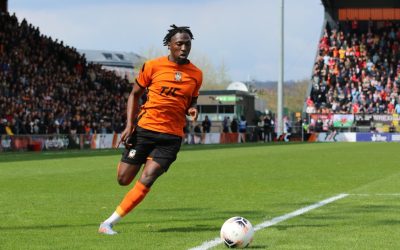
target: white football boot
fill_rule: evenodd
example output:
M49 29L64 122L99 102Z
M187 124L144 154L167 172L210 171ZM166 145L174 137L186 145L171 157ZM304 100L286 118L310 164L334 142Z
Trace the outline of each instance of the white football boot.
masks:
M98 231L99 233L109 235L114 235L118 233L112 229L112 225L107 223L103 223L105 222L101 223L99 228Z

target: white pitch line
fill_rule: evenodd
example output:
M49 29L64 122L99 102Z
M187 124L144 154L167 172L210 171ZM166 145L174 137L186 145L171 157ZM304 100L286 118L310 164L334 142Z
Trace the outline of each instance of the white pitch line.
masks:
M333 202L340 199L347 197L349 194L339 194L339 195L326 199L306 207L297 210L287 214L277 217L274 218L268 221L263 222L255 226L254 229L256 231L269 227L278 223L289 219L303 214L308 212L312 210L323 206ZM202 245L192 248L188 249L191 250L206 250L216 246L224 242L219 238L215 238L215 239L208 241L204 242Z
M348 195L361 196L400 196L400 193L377 193L367 194L357 193L353 193L355 194L350 194Z

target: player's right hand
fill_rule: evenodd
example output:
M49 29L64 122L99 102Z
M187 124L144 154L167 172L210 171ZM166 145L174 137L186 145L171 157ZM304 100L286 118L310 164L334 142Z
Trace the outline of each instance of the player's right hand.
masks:
M133 145L128 143L129 140L128 140L133 133L135 128L127 126L121 134L120 140L118 142L116 146L116 148L120 148L119 147L121 143L125 145L126 148L130 147Z

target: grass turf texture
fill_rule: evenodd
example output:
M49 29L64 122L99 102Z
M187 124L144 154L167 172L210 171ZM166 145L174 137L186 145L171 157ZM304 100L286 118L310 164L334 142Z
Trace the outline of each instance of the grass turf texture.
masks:
M400 193L400 170L398 159L400 144L394 143L327 143L323 144L249 144L245 145L184 147L169 172L158 180L145 200L114 228L121 234L114 236L98 235L97 230L100 222L110 215L131 186L127 187L118 186L115 179L117 162L120 158L118 151L82 151L40 154L36 153L0 154L0 249L186 249L200 245L205 241L218 237L220 227L227 218L238 215L246 217L255 225L341 193L360 194L350 196L304 214L256 232L251 249L400 249L400 195L381 195ZM214 249L226 249L222 244Z

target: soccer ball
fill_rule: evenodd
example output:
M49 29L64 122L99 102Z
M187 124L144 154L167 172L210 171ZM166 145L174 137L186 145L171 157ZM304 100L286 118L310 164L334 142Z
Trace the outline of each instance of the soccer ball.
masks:
M254 231L252 224L246 219L240 216L236 216L229 219L225 221L221 228L220 235L221 238L224 242L227 247L232 248L243 248L247 247L251 243L253 239Z

